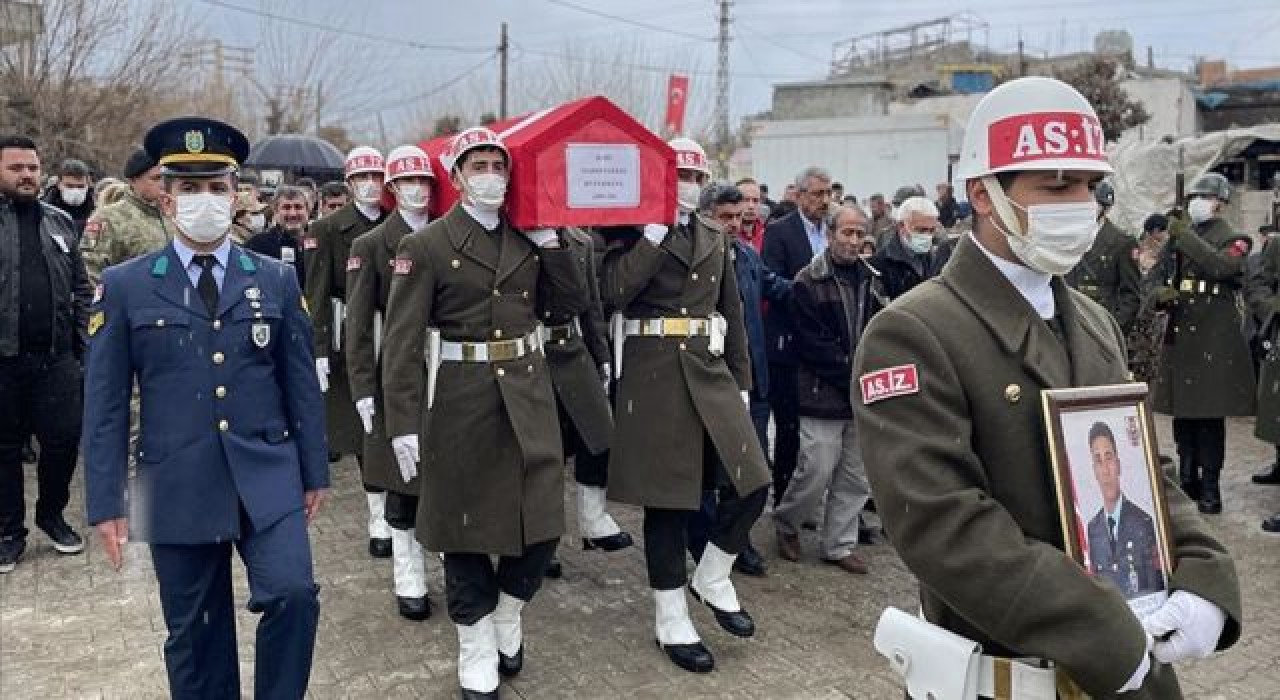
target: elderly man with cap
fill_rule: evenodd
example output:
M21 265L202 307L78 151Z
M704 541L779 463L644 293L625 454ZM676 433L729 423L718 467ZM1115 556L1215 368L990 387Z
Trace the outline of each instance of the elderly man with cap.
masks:
M129 193L119 202L97 209L88 219L80 244L91 281L97 284L104 268L162 249L173 237L172 224L166 220L164 209L166 199L159 167L145 149L139 149L130 156L125 164L123 173L130 187Z
M1099 225L1092 187L1111 170L1105 155L1104 134L1093 107L1073 87L1051 78L1029 77L1006 82L987 94L971 113L958 166L974 211L974 233L961 239L944 271L879 312L868 326L855 358L854 412L867 469L887 536L918 581L924 619L976 643L981 650L977 695L1000 696L995 688L1024 688L1012 697L1052 697L1071 682L1089 696L1168 700L1181 697L1172 662L1205 657L1234 643L1240 634L1241 600L1233 561L1188 500L1167 480L1170 594L1163 605L1140 620L1119 590L1103 584L1063 552L1064 538L1039 391L1122 383L1128 379L1123 337L1112 315L1061 280L1090 248ZM908 684L947 665L936 657L904 666ZM962 688L966 679L948 676L944 681Z
M346 305L346 266L351 246L355 239L384 221L385 215L380 204L384 189L384 158L377 150L362 145L349 151L345 163L346 179L354 194L354 200L335 212L314 222L303 242L306 274L304 289L312 315L317 373L322 391L326 392L326 413L330 456L354 454L363 474L363 432L351 395L345 363L346 348L342 331ZM389 558L392 553L391 531L385 520L386 492L366 481L364 485L368 510L368 552L374 558Z
M119 570L130 538L149 543L168 634L164 652L172 698L235 698L240 696L231 561L233 547L244 564L249 586L248 610L262 615L256 631L254 697L278 700L303 698L308 683L319 611L307 526L317 513L329 484L320 393L311 352L310 324L295 274L279 262L232 245L228 237L238 166L248 154L249 142L235 127L207 118L187 117L163 122L147 132L146 151L160 164L174 213L175 239L161 250L106 270L89 318L90 345L86 372L84 437L86 509L110 564ZM128 398L135 380L141 392L142 426L135 478L128 477Z
M428 208L434 175L429 158L418 146L406 145L392 149L386 164L387 180L397 206L382 224L355 239L345 265L348 306L345 329L348 347L346 365L354 404L364 429L363 454L365 482L386 491L385 517L391 533L394 594L400 616L416 621L425 620L432 614L426 583L426 555L415 535L420 486L417 477L405 477L399 470L386 428L380 352L392 277L392 265L399 242L410 233L423 230L430 221Z
M618 377L616 429L609 460L609 498L643 507L646 567L654 599L657 644L674 664L693 673L712 671L715 659L701 640L688 614L685 585L696 600L707 604L721 628L736 637L753 637L756 624L740 603L729 575L767 498L770 472L747 409L752 381L742 303L737 286L730 239L713 223L697 214L699 189L708 169L704 150L690 139L676 139L669 144L676 152L679 184L675 222L645 225L642 236L614 240L604 257L602 291L605 303L614 309L615 371ZM716 520L691 581L687 579L685 560L687 523L700 506L704 490L717 490Z
M485 127L475 127L455 135L443 160L461 199L444 217L401 239L392 269L383 352L383 384L387 431L404 481L412 480L422 468L421 496L416 525L418 538L427 548L444 554L447 608L459 639L458 673L463 698L498 698L500 676L515 676L523 667L522 609L536 593L563 529L563 451L553 389L541 346L540 318L578 315L586 310L586 280L560 233L549 229L520 232L501 213L512 163L501 138Z

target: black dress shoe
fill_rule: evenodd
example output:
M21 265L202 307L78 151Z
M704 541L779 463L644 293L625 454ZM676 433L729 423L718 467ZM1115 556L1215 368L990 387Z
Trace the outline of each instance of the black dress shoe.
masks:
M753 619L744 609L734 612L723 611L704 599L689 584L687 588L696 601L702 602L710 608L716 621L724 630L732 635L742 638L751 638L755 632L755 625Z
M1280 461L1267 467L1265 471L1252 475L1251 479L1253 483L1267 485L1275 485L1280 484Z
M499 651L498 654L498 670L501 676L508 678L516 677L521 671L523 666L523 647L522 645L513 656L508 656Z
M1213 498L1209 496L1204 496L1198 503L1198 509L1200 513L1217 515L1222 513L1222 503L1220 499Z
M666 645L658 641L658 645L673 663L684 670L696 673L706 673L714 670L714 659L710 651L700 642L689 644L678 644Z
M634 544L633 539L630 534L624 531L619 532L605 537L595 538L583 538L583 550L588 551L598 549L607 552L612 552L627 548Z
M398 611L401 616L407 619L415 621L422 621L430 618L432 611L430 600L428 596L425 595L421 597L407 597L397 596Z
M65 521L60 515L56 519L43 522L37 520L36 525L48 535L52 541L56 551L63 554L76 554L82 552L84 548L84 541Z
M489 692L483 692L471 690L460 686L462 700L499 700L501 696L500 693L500 686Z
M1262 530L1270 534L1280 534L1280 513L1279 513L1264 520L1261 526Z
M548 563L544 575L546 578L557 579L561 579L563 576L563 571L561 563L557 557L553 557Z
M762 577L766 576L766 565L762 556L754 547L748 544L735 560L733 566L734 570L745 575L756 577Z
M0 574L6 574L12 572L25 551L26 545L25 539L17 538L8 538L6 539L0 539Z
M392 540L389 538L369 538L368 550L371 557L381 559L390 558L392 555Z

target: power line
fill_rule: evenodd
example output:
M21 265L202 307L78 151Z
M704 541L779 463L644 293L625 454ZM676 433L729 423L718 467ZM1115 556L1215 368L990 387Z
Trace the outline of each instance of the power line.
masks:
M825 64L829 64L830 57L817 57L795 48L781 43L761 33L755 31L738 19L736 24L754 39L759 40L803 58Z
M397 109L426 99L442 92L455 85L476 72L494 60L497 54L492 49L490 54L481 61L465 69L451 78L420 94L369 108L362 107L360 111L372 113Z
M663 33L709 42L715 42L716 38L703 36L650 24L621 16L611 14L585 7L563 0L546 0L551 4L564 7L595 16L612 20L651 31Z
M493 51L492 47L432 44L337 27L322 23L235 4L224 0L195 0L208 5L239 12L288 24L305 27L383 44L393 44L421 50L447 51L461 53L487 53Z
M673 72L710 77L714 77L717 72L705 70L693 70L648 64L625 62L610 62L609 65L641 71L668 74ZM532 48L519 44L512 43L514 47L527 54L566 61L596 65L602 64L599 59L580 57L568 54ZM731 72L730 76L736 78L800 79L812 78L812 74L778 73L753 73Z

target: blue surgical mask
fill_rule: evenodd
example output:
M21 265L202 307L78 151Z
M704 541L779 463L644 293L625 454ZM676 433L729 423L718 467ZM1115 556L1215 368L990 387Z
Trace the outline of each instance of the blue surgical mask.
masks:
M912 251L918 254L926 253L930 251L933 245L933 233L928 233L910 232L908 245Z

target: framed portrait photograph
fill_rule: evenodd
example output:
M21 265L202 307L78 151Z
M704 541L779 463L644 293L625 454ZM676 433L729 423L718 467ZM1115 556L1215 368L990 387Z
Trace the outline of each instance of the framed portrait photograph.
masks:
M1043 407L1066 552L1092 575L1116 587L1140 617L1156 609L1167 599L1169 578L1172 572L1169 520L1152 419L1146 403L1149 388L1143 383L1041 391Z

